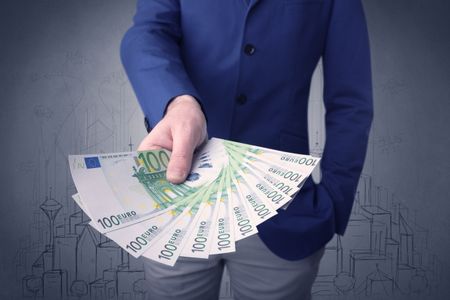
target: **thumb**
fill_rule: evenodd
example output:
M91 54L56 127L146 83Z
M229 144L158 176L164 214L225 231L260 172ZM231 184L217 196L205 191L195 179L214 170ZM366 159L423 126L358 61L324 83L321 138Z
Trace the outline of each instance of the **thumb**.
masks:
M184 182L191 168L193 154L195 146L194 139L187 134L174 134L173 138L173 142L172 151L166 175L168 181L176 184Z

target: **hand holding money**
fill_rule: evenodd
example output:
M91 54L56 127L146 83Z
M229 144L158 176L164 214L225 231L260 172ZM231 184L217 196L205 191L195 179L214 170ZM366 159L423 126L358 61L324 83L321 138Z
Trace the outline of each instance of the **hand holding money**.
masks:
M69 156L70 170L78 192L73 198L91 219L90 225L114 241L122 248L135 257L143 256L167 265L174 266L179 256L202 258L206 258L210 255L233 252L237 241L257 233L257 226L274 216L293 199L319 162L320 158L307 155L285 152L216 138L212 138L194 155L192 167L185 181L180 184L173 184L166 179L166 174L172 154L166 149L119 153ZM303 201L300 197L295 201Z
M204 142L207 136L205 117L198 102L191 95L181 95L172 100L168 106L164 117L143 140L139 146L138 151L152 150L164 148L172 151L172 153L167 171L167 179L173 183L180 183L184 181L191 167L192 157L194 151L198 146Z

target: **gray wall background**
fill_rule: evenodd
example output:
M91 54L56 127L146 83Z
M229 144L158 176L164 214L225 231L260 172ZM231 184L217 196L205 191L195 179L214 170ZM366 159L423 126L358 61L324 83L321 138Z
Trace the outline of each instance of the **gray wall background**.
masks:
M144 135L142 115L120 63L118 48L120 38L130 25L136 1L104 0L36 0L8 0L0 3L0 154L2 158L0 217L0 299L44 298L49 299L142 299L145 293L141 263L128 257L116 246L85 226L86 217L82 215L70 197L75 191L66 165L67 155L73 153L113 152L134 149ZM450 124L450 2L445 0L363 0L370 34L375 106L375 115L367 159L348 230L344 237L334 239L328 246L314 290L315 299L411 299L449 299L450 267L450 202L450 158L447 153L450 143L450 135L447 131ZM315 74L310 99L310 143L312 152L320 153L323 145L323 127L321 97L321 64ZM47 196L63 205L55 220L55 254L45 250L49 234L49 220L40 208ZM232 298L226 277L222 287L222 298Z

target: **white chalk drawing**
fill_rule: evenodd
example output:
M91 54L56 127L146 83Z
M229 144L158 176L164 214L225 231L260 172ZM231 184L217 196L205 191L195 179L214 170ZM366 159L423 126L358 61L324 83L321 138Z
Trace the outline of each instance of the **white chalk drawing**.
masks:
M33 107L35 130L40 139L35 156L24 159L19 166L20 174L32 178L30 199L26 200L35 212L29 224L29 234L21 238L21 243L14 260L17 282L20 287L19 297L34 299L145 299L147 291L142 261L132 258L113 242L100 235L88 225L89 218L73 203L70 197L75 191L67 169L66 157L70 153L114 152L133 149L144 131L142 116L125 75L121 70L107 75L92 89L92 83L83 82L84 75L92 70L92 60L87 58L78 50L68 53L59 73L49 74L34 73L29 82L30 94L34 93L34 88L47 90L48 99L42 99ZM347 231L343 237L336 236L327 246L318 276L313 288L314 299L365 299L371 296L390 299L398 295L420 296L438 294L442 283L442 274L444 266L429 247L430 231L417 223L411 209L404 205L394 193L380 186L373 186L372 174L362 174ZM310 100L310 153L321 154L325 140L323 117L321 67L320 62L313 78ZM226 271L221 286L221 299L233 299L230 281ZM389 150L402 140L402 136L395 136L386 141L375 141L379 147ZM316 181L321 179L317 171L313 176ZM393 85L389 84L385 90L393 90Z

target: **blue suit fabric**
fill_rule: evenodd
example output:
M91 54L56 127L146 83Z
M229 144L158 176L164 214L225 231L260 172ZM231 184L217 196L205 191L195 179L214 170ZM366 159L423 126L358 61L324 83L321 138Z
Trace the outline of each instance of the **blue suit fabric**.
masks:
M365 16L361 0L138 0L133 24L122 38L120 52L122 62L150 129L160 121L169 102L178 95L190 94L198 100L207 118L208 136L222 138L291 152L309 154L307 112L311 78L318 61L322 56L323 70L326 141L321 162L321 181L315 184L311 176L286 210L280 209L276 216L258 226L260 237L272 252L287 260L297 260L310 255L330 240L335 233L343 235L347 226L366 153L369 133L373 117L372 84L369 39Z

